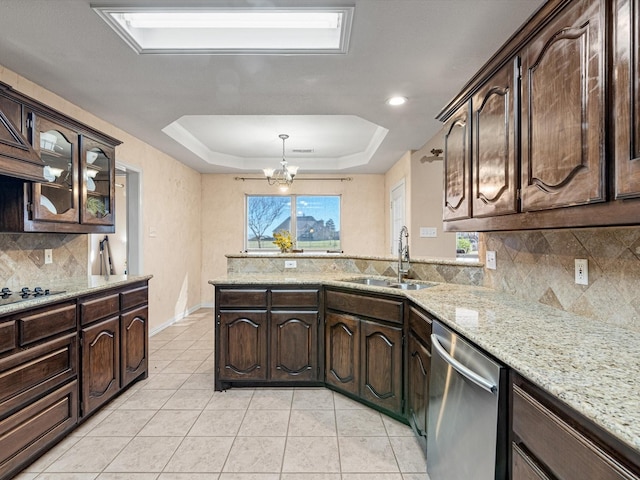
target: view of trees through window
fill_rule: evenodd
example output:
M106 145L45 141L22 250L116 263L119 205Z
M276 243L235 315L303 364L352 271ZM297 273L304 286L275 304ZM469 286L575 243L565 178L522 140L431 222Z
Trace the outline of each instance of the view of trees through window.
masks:
M283 230L290 232L293 240L295 249L314 250L341 250L340 233L340 196L312 196L292 195L290 196L247 196L245 246L247 250L274 250L278 248L273 244L274 234Z

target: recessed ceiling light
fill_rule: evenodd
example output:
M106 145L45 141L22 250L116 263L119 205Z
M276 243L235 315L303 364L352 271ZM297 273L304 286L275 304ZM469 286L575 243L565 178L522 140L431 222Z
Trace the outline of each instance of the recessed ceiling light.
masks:
M406 103L408 99L405 97L400 96L396 96L388 99L386 103L389 105L393 106L397 106L402 105Z
M224 8L184 8L180 7L154 8L127 6L92 6L95 12L130 46L138 53L147 54L343 54L347 52L354 7L322 8Z

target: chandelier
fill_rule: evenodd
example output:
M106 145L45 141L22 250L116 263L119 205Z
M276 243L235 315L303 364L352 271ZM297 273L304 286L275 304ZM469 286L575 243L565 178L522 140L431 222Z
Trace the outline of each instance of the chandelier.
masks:
M280 134L279 136L282 140L283 145L282 148L282 155L281 168L277 170L272 168L267 168L263 169L264 174L270 186L271 185L278 185L282 191L287 190L292 183L299 167L297 166L289 166L285 158L285 140L289 138L289 136L285 134Z

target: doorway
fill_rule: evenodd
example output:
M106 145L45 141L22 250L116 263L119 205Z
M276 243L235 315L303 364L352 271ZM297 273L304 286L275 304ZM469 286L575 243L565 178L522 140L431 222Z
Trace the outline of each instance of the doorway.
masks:
M141 206L141 171L116 161L115 184L116 224L114 233L106 235L100 234L89 234L89 275L139 275L143 272L142 255L142 232L141 221L142 217Z

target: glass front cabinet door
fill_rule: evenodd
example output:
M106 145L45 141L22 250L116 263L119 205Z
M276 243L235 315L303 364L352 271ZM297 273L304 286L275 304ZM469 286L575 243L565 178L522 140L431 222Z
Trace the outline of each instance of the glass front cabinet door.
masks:
M32 129L32 140L34 149L39 152L44 168L44 181L39 183L32 183L29 218L38 222L79 223L78 134L44 117L30 113L30 125Z
M81 223L97 225L114 225L115 167L115 149L102 143L83 135L81 139L81 176L82 180L81 199Z

